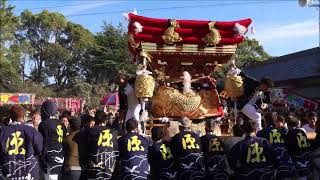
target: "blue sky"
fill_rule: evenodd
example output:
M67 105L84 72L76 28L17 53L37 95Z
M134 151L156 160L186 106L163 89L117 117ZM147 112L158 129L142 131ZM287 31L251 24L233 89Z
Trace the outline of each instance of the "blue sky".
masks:
M252 26L256 29L256 34L248 34L249 37L258 39L265 49L270 55L277 56L283 55L311 48L318 46L318 9L309 7L300 7L297 0L236 0L186 1L154 1L150 0L138 1L134 0L128 1L113 1L109 0L91 1L80 0L82 1L68 0L63 1L53 0L9 0L9 4L17 6L15 12L18 16L24 9L29 9L35 13L41 12L44 8L50 11L57 11L65 15L71 21L81 24L86 28L95 33L102 30L103 21L117 25L121 22L125 27L127 23L123 17L121 11L136 9L139 15L161 18L206 20L229 21L247 18L252 18L253 22ZM84 15L92 13L101 13L102 14L90 15ZM176 8L169 8L167 7L178 7Z

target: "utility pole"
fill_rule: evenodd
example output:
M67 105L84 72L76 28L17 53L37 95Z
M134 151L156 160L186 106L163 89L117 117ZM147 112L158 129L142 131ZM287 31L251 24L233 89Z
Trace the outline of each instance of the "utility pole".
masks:
M317 7L318 9L318 27L319 25L318 29L319 43L318 41L319 45L320 48L320 0L298 0L299 5L302 7L308 6L309 7Z

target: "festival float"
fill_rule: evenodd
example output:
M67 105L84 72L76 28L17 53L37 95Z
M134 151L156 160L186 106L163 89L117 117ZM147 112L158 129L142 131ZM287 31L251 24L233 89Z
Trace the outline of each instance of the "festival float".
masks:
M217 21L186 20L164 19L149 18L141 16L135 12L126 14L128 22L128 45L130 57L133 63L137 63L139 68L135 82L131 84L134 90L136 99L139 104L136 103L139 111L135 110L127 111L139 113L140 109L142 110L139 120L145 121L149 124L156 120L163 122L168 122L183 117L187 117L195 123L203 122L207 118L223 116L223 110L216 87L216 80L210 75L214 72L216 67L226 63L232 59L237 47L245 38L244 36L252 20L248 19L227 22ZM151 107L147 109L145 103L151 103Z

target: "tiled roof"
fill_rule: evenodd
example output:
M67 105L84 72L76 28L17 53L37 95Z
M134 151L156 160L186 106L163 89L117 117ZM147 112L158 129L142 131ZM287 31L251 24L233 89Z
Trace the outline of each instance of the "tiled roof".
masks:
M283 81L291 79L297 79L311 77L320 76L320 48L316 47L318 48L314 48L294 53L270 59L260 63L255 64L245 69L244 68L244 72L253 77L259 80L260 79L265 76L271 77L274 81Z

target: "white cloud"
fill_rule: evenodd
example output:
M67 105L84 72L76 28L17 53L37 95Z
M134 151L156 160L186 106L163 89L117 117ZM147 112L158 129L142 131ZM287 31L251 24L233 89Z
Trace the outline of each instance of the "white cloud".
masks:
M61 12L66 16L71 15L88 10L93 9L97 7L102 7L107 5L117 3L114 1L110 1L98 2L94 2L93 0L93 2L89 4L90 3L76 5L72 7L64 9Z
M255 35L251 35L251 37L255 38L263 43L268 43L280 40L296 39L301 38L310 37L318 35L318 24L317 20L313 19L309 19L305 21L288 24L275 26L269 26L261 27L263 26L256 27L256 33Z

